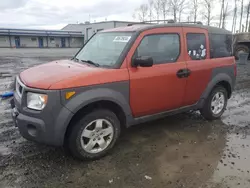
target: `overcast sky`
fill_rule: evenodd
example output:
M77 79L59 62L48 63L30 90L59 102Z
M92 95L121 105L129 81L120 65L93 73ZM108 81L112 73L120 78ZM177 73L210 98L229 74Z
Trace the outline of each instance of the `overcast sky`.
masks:
M27 28L50 29L60 29L69 23L78 23L86 21L90 18L91 22L98 21L110 20L120 20L133 21L132 15L135 9L142 3L148 0L0 0L0 27L15 28ZM219 15L220 6L216 5L213 10L213 12L217 12ZM232 2L234 0L229 0Z
M69 23L74 23L88 21L90 14L91 21L104 21L106 17L108 21L109 20L132 20L132 14L135 8L139 6L144 0L0 0L0 27L19 28L39 28L56 29L60 29L64 26Z

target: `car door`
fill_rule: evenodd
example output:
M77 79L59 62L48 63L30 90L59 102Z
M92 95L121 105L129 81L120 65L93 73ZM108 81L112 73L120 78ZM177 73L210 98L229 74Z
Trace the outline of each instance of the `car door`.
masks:
M208 32L206 29L200 28L183 27L183 31L185 39L186 47L186 51L185 49L186 56L187 68L190 72L190 74L187 80L187 85L186 89L184 102L184 106L192 105L198 102L203 92L206 88L209 81L211 77L212 65L214 63L211 63L210 56Z
M155 114L161 112L176 109L182 106L186 82L186 78L180 75L178 77L177 73L179 73L187 67L182 53L184 49L183 47L184 41L181 27L167 27L165 28L160 28L148 30L145 31L140 34L131 48L127 56L127 62L130 78L130 104L134 117L138 117L142 116ZM131 64L133 58L144 56L149 56L153 58L154 63L152 67L132 67Z

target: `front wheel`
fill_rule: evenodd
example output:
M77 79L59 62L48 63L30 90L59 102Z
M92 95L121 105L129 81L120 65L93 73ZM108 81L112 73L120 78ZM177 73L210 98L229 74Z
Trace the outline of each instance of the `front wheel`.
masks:
M80 159L90 159L92 160L100 158L107 154L111 150L115 144L120 134L120 123L116 115L112 112L108 110L96 110L81 118L73 127L69 135L68 144L68 148L74 156Z
M227 105L228 95L227 91L224 87L220 86L216 86L206 100L204 105L202 109L200 111L203 117L208 120L214 120L220 118L222 114L223 114L225 110Z

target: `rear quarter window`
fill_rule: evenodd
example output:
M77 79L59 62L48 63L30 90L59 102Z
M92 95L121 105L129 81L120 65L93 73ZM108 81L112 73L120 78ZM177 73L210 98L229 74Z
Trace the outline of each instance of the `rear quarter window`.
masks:
M228 57L232 56L232 35L226 34L211 34L210 32L209 36L210 46L210 58L219 58Z
M191 59L194 60L201 60L206 59L206 41L206 37L204 33L187 33L186 37L187 43L187 47L188 53Z

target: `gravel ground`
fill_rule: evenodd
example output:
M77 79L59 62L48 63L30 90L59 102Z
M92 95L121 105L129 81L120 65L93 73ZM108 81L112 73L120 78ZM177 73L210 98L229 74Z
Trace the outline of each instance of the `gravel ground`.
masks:
M210 122L206 121L196 112L185 113L148 123L135 126L125 132L111 154L99 160L91 162L84 162L76 160L69 156L60 148L55 148L37 144L23 139L13 124L10 115L8 101L0 101L0 187L54 187L110 187L114 188L121 187L136 188L140 187L195 188L250 188L250 182L250 114L250 63L246 65L239 65L238 70L237 89L228 103L228 107L221 120ZM14 80L12 76L31 66L62 58L70 58L77 50L67 49L59 50L50 48L50 52L41 50L27 51L30 49L15 50L11 54L7 48L5 54L0 50L0 93L7 90L9 85Z

